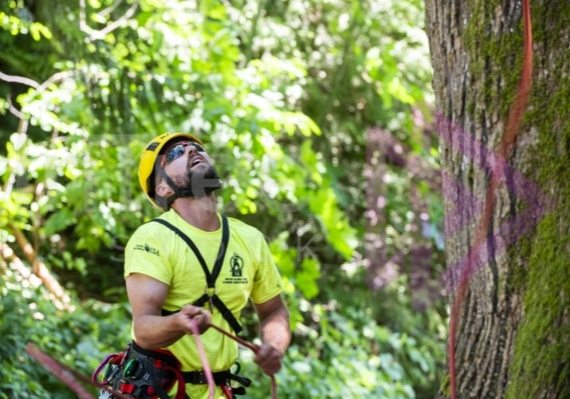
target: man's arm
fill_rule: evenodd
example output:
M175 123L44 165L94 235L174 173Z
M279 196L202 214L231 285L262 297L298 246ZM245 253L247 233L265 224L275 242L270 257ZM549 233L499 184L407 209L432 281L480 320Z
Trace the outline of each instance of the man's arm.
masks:
M168 316L162 316L161 312L168 290L167 285L146 275L138 273L132 273L126 279L126 288L133 315L133 326L137 344L146 349L151 349L165 347L174 343L185 334L192 334L191 323L196 322L200 331L205 331L211 321L210 313L201 308L190 305L186 305L178 312Z
M272 375L279 371L282 365L282 359L289 345L291 338L289 315L288 310L281 296L282 295L278 295L273 298L263 303L254 305L259 319L262 344L255 358L255 361L267 375Z

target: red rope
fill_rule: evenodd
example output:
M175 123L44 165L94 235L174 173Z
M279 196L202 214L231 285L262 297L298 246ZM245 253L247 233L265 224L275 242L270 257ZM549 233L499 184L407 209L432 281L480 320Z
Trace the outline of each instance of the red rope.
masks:
M84 390L73 379L72 375L84 382L102 389L111 393L119 399L128 399L130 396L125 395L109 386L106 386L84 376L75 370L59 362L40 350L33 343L28 343L26 347L26 352L34 358L59 379L72 388L79 398L88 399L93 399L93 396ZM200 339L200 334L196 322L192 322L191 327L192 331L202 363L204 371L209 388L209 399L213 399L215 394L215 384L210 366L202 343ZM226 331L218 326L210 323L209 326L217 331L251 350L256 354L259 352L259 347L246 341L241 338ZM271 374L271 399L277 399L277 388L275 376ZM95 375L99 374L100 369L96 370Z
M524 57L523 66L520 77L518 91L515 100L511 105L505 130L501 140L499 151L500 156L506 161L508 157L510 149L516 141L519 130L530 95L532 79L532 65L533 67L531 13L529 0L522 0L523 13L524 47ZM456 399L457 395L456 388L455 349L455 340L458 316L467 291L469 280L474 271L475 258L476 254L473 252L468 254L466 269L462 274L455 300L452 307L450 321L450 332L448 346L450 366L450 387L451 399ZM477 230L472 248L476 248L479 244L485 240L487 230L492 220L492 212L495 202L495 191L505 170L492 170L491 180L487 190L483 213Z
M53 374L57 378L64 383L77 394L78 398L83 399L95 399L92 395L79 387L75 380L73 380L73 376L82 382L102 389L111 393L118 399L131 399L131 396L124 395L120 392L116 391L110 386L103 386L83 375L76 370L60 362L38 348L37 346L30 342L28 342L26 346L26 352L40 363L45 368Z
M192 325L192 331L199 350L202 363L208 382L211 398L213 398L213 390L215 389L215 385L211 371L199 337L199 332L195 321ZM251 350L256 354L259 352L259 346L252 344L237 336L225 330L220 327L210 323L209 326L217 331ZM275 376L271 375L271 399L277 399L277 386Z

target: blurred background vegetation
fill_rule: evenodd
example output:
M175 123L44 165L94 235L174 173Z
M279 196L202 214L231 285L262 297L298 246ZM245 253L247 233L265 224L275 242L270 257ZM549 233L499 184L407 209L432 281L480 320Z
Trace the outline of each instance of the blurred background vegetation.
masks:
M443 224L437 139L431 124L432 105L431 78L422 0L200 0L61 0L55 1L5 0L0 7L0 306L0 398L74 398L77 394L26 353L28 342L88 377L108 353L121 351L129 340L130 316L122 278L123 247L136 226L158 215L140 192L136 174L140 151L149 139L165 131L193 132L203 137L223 176L225 188L219 192L220 211L258 227L266 236L286 283L286 298L291 311L294 338L283 369L277 377L280 398L435 398L445 362L447 312L441 280L443 269ZM261 374L245 349L242 360L244 373L255 380L247 398L269 398L270 380ZM254 313L246 309L246 340L257 336Z

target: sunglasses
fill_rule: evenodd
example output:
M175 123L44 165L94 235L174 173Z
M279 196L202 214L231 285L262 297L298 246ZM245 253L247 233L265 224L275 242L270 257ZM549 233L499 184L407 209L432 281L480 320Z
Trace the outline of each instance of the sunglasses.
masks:
M205 152L205 149L199 144L193 141L185 141L179 142L174 144L165 151L161 164L161 168L172 162L180 157L185 153L186 147L193 146L199 152Z

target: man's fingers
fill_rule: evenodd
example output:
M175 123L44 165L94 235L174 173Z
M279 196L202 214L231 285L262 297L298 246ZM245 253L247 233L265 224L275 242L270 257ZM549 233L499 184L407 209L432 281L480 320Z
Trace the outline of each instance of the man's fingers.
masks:
M257 353L254 360L262 369L265 374L269 375L273 375L278 372L281 368L282 364L282 357L279 351L275 348L269 345L261 345Z
M211 323L211 315L210 313L206 311L202 311L197 315L192 318L192 322L196 323L196 327L197 326L200 333L201 334L203 333L210 327Z
M203 309L203 308L191 305L185 305L181 310L183 313L193 317L199 315L199 314L203 314L210 313Z

